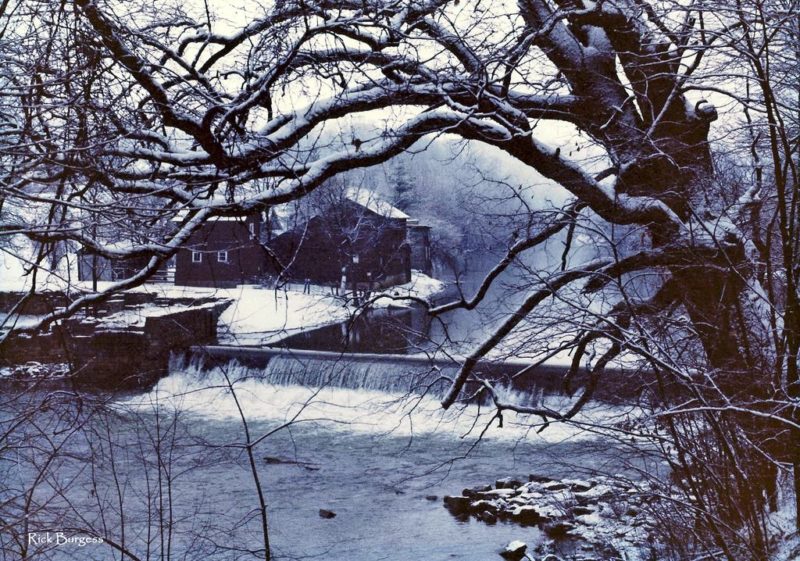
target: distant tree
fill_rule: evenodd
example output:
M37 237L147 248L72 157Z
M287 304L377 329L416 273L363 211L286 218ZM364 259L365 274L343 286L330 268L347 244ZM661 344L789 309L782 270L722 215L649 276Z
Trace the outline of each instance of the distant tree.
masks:
M419 199L412 179L409 175L405 161L401 159L396 159L391 163L390 185L393 189L394 193L394 205L399 209L407 213L411 212L414 206L414 202Z

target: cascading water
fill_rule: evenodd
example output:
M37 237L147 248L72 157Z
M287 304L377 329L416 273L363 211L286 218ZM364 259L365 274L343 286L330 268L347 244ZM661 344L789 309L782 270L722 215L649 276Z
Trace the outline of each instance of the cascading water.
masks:
M325 423L351 431L388 432L396 434L445 433L503 440L530 438L531 430L543 426L540 417L506 411L501 424L495 416L495 409L483 400L474 400L447 410L442 409L440 400L457 367L436 367L418 362L401 363L342 356L335 360L280 355L271 357L265 366L245 366L235 360L211 361L205 356L197 354L188 357L172 357L169 374L149 393L129 400L124 404L140 407L169 404L208 419L230 419L238 417L240 405L249 419L279 423L294 418ZM498 385L497 389L504 401L521 405L543 405L558 410L566 410L568 398L536 389L525 391ZM625 412L602 404L591 404L574 420L578 423L595 424L602 417L606 423ZM574 424L551 423L545 432L535 440L548 441L581 436L582 430Z
M594 445L596 434L582 432L578 426L553 423L539 435L540 419L506 411L503 425L497 422L492 406L460 405L444 412L438 399L444 386L435 379L455 372L427 365L343 357L338 360L273 355L265 366L251 366L198 354L188 359L174 358L169 373L152 391L119 403L120 409L136 419L176 418L192 435L191 443L203 443L196 455L184 458L193 467L185 472L190 477L175 495L186 502L179 513L190 520L197 516L194 501L198 494L229 517L252 511L256 503L245 455L239 453L244 439L240 412L245 415L251 436L257 439L257 463L269 503L271 537L280 555L368 561L390 557L397 561L458 558L467 561L490 560L504 543L520 538L535 544L539 531L507 524L490 525L453 519L437 498L502 476L544 472L562 477L574 474L574 468L562 466L564 458L588 467L605 460L596 447L613 451L606 442ZM605 406L600 410L589 407L582 422L593 423L621 412ZM543 404L557 409L560 396L546 395ZM233 531L230 543L241 543L243 529ZM321 518L320 508L337 513L334 519ZM531 393L519 392L517 399L531 399ZM220 554L214 561L231 558ZM225 519L214 514L214 523Z
M456 367L440 367L421 364L409 364L365 361L343 356L340 360L330 360L279 355L271 358L263 373L263 380L272 384L285 385L295 384L313 387L339 387L343 388L373 390L390 393L408 393L421 394L428 393L437 397L443 394L447 386L447 381L443 376L452 377L457 371Z
M188 369L200 376L205 372L216 368L246 370L246 377L259 380L264 383L282 386L301 386L311 388L339 388L380 392L396 395L423 396L442 399L459 370L458 363L446 363L429 360L419 357L383 356L356 354L319 353L312 355L304 351L274 350L264 366L247 368L234 359L220 360L216 357L209 357L200 352L181 358L173 358L170 368L170 373ZM552 383L546 386L531 378L515 382L507 376L492 375L489 371L487 375L495 389L504 401L517 405L534 406L541 404L544 395L558 394ZM478 383L469 382L464 391L471 403L486 405L492 401L486 392L480 392Z

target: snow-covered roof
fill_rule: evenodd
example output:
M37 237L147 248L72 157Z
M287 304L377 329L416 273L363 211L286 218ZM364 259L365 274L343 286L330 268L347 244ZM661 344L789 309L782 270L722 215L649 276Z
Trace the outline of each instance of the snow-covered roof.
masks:
M245 222L247 217L238 216L214 216L207 219L207 222ZM169 220L172 222L180 222L184 220L188 214L188 210L180 210Z
M383 217L402 219L409 219L408 215L399 209L377 197L375 193L369 189L356 187L351 187L346 190L345 195L347 199L352 201Z
M318 216L319 209L306 209L303 213L303 207L296 201L271 207L269 213L269 226L273 235L280 235L294 228L300 223L308 220L314 216ZM383 217L413 221L409 216L394 206L378 197L374 192L366 188L358 187L349 187L344 192L342 197ZM303 217L298 220L297 212Z
M269 209L269 218L268 223L273 235L280 235L290 230L292 226L292 219L295 208L294 203L288 203L274 206Z

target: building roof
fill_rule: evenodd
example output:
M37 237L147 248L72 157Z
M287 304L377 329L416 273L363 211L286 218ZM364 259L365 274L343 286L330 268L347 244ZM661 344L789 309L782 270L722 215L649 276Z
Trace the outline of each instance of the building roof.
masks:
M374 192L366 188L354 187L349 187L345 193L345 197L349 200L356 203L381 216L389 218L406 219L410 218L407 214L389 203L379 198Z
M343 194L345 198L369 210L382 217L409 220L409 215L377 196L375 192L365 187L348 187ZM289 225L294 203L287 203L271 207L270 212L272 220L276 222L272 225L281 233L290 229ZM209 219L208 222L239 221L244 221L246 218L235 216L216 216ZM181 210L171 218L171 222L179 222L187 216L187 210Z
M405 213L379 197L372 190L362 187L348 187L343 194L345 199L354 203L382 217L407 220L409 223L418 222L411 218ZM297 208L298 201L287 203L270 207L268 224L273 235L280 235L298 226L294 218ZM306 215L305 220L309 220L318 214Z
M218 222L241 222L243 223L247 221L248 216L213 216L206 220L207 223ZM180 210L169 220L172 222L180 222L185 219L188 213L188 210Z

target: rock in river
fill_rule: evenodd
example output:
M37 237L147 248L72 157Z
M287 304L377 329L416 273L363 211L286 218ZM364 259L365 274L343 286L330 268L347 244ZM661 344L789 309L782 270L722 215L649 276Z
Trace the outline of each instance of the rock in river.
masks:
M527 546L524 542L518 541L512 541L499 553L503 558L509 561L521 561L526 554Z
M495 484L495 489L514 489L522 485L522 482L517 479L510 477L506 477L497 480Z
M458 515L470 512L471 500L469 497L459 496L444 496L443 499L444 505L449 509L451 513Z

